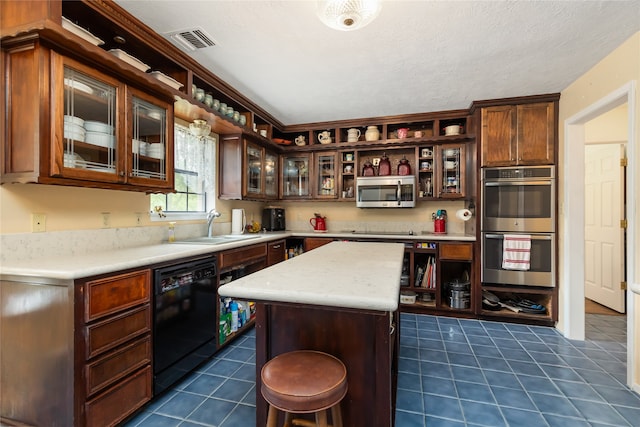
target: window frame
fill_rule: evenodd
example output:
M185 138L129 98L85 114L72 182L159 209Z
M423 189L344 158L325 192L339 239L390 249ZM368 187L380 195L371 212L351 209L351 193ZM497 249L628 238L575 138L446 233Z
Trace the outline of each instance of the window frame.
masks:
M162 211L162 215L155 211L151 205L151 196L149 196L149 214L151 222L180 221L201 220L207 218L207 214L211 209L215 209L215 203L217 196L216 192L217 184L217 145L220 138L216 133L212 133L206 137L210 141L211 161L214 167L210 169L212 185L208 189L205 185L204 191L205 203L205 210L196 212L178 211ZM188 123L175 117L174 133L177 127L189 133ZM178 167L173 171L181 171ZM174 136L174 145L176 139Z

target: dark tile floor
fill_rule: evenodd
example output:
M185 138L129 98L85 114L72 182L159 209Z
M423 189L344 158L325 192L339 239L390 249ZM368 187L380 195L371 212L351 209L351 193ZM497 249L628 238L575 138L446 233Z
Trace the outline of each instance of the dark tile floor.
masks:
M626 366L626 316L587 315L587 341L569 341L552 328L409 314L402 314L401 341L396 419L397 427L428 427L517 426L566 427L640 426L640 396L625 386ZM253 329L240 338L210 361L125 423L126 427L212 426L221 427L255 427L255 337Z

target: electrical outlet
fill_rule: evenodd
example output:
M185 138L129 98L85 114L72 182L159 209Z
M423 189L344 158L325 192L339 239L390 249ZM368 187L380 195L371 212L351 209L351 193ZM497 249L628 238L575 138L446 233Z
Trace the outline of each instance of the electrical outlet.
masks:
M379 166L380 160L380 158L373 158L372 161L373 166Z
M32 232L45 232L46 230L46 215L43 213L32 213L31 217L32 221Z
M102 228L109 228L110 226L110 213L108 212L103 212L101 213L102 217Z
M135 225L137 226L141 226L142 224L142 215L144 215L140 212L136 212L135 215L136 220L135 221Z

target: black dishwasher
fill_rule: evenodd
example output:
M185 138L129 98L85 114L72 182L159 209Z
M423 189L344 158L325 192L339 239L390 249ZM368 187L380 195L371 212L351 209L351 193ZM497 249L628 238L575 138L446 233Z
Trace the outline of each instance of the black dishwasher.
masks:
M217 263L215 255L204 258L154 269L154 305L153 312L154 322L153 351L154 395L159 394L213 355L216 350L216 335L217 331L216 310L217 286Z

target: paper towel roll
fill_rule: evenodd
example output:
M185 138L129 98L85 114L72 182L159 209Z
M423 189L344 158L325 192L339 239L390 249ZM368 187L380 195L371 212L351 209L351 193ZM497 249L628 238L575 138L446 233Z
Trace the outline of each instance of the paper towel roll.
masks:
M231 234L243 234L246 223L246 219L244 209L232 209L232 221Z
M470 210L466 209L459 209L461 210L457 210L455 215L456 215L457 218L463 221L467 221L472 218L472 213Z

